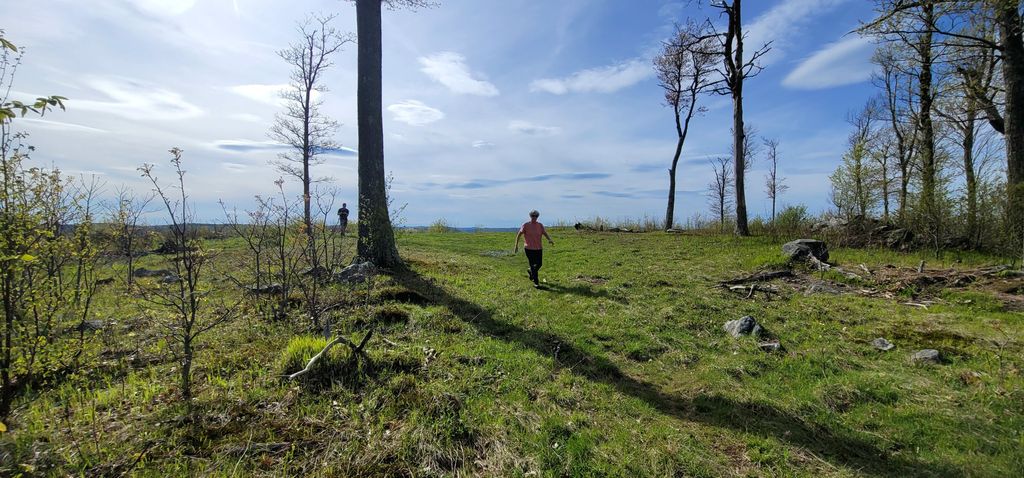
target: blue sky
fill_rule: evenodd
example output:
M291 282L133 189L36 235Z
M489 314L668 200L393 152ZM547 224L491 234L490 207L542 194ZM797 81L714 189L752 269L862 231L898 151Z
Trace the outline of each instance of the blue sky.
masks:
M541 209L542 221L663 216L675 136L671 110L663 106L650 61L675 21L717 14L685 1L639 0L442 0L436 9L384 12L384 98L386 169L394 174L392 192L397 203L406 203L405 224L427 224L440 217L458 226L506 226L520 223L530 209ZM59 94L70 98L67 111L18 122L38 148L33 161L57 166L72 174L101 174L111 189L123 183L147 191L134 168L145 162L166 166L170 146L184 148L190 194L203 221L221 218L219 200L245 209L256 194L270 194L279 175L268 163L281 151L265 134L280 104L275 94L288 80L289 68L274 52L295 40L295 24L310 12L336 13L338 30L355 32L354 7L346 1L202 0L4 0L6 36L27 51L12 97ZM746 83L746 119L763 136L779 139L780 171L792 188L780 199L783 204L802 203L816 211L827 207L828 176L840 160L849 130L844 118L875 92L869 81L872 44L848 32L871 15L870 3L862 0L757 0L744 3L750 43L775 42L762 74ZM707 210L705 191L711 177L710 158L728 153L731 104L727 96L702 99L709 112L695 120L680 166L676 216L682 220ZM350 204L356 202L355 44L336 57L328 76L324 111L343 124L335 139L344 147L328 156L315 174L332 177ZM759 159L748 178L748 207L754 215L766 215L769 207L763 193L764 162ZM298 195L300 186L289 181L288 191Z

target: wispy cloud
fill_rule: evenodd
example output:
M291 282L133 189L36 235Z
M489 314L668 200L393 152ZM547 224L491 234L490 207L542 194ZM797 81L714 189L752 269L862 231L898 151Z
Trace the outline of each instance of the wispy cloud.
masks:
M109 131L102 129L71 123L34 118L22 118L17 121L20 123L27 123L41 128L62 131L72 131L94 133L108 133Z
M245 84L227 87L227 90L231 92L257 102L278 106L285 104L285 100L281 97L282 92L291 87L291 85L285 84ZM313 94L314 99L319 97L320 93L315 91Z
M873 70L870 60L874 47L872 39L864 37L851 37L828 45L806 59L785 77L782 83L785 87L809 90L822 89L857 83L868 80Z
M802 33L803 27L809 23L815 15L820 15L850 0L783 0L769 10L757 17L746 29L747 39L745 43L748 50L759 48L766 42L772 42L772 52L762 59L762 64L767 65L775 60L783 57L793 38Z
M518 133L535 136L551 136L559 134L561 132L561 128L553 126L538 125L527 121L519 120L514 120L509 123L508 128L513 131Z
M113 77L92 77L84 80L84 84L108 99L102 100L74 99L67 102L67 108L107 113L133 120L181 120L194 118L205 114L201 108L188 102L179 93L135 79L111 76Z
M483 149L487 149L495 147L495 144L491 142L483 140L477 140L472 143L473 148Z
M431 187L439 187L447 189L479 189L519 183L531 183L544 182L556 180L573 181L578 181L604 179L611 177L611 174L605 173L555 173L526 177L522 177L503 179L475 179L467 181L443 184L433 183L424 184L424 186Z
M238 153L245 153L267 151L283 151L293 149L288 145L271 141L229 140L220 140L213 143L213 147L219 150ZM321 154L341 156L354 157L358 156L358 151L354 149L342 146L324 149Z
M536 92L546 92L558 95L569 93L585 93L589 92L606 93L611 93L633 85L653 76L653 69L649 61L644 58L636 58L622 63L601 67L582 70L563 78L548 78L535 80L531 83L530 90Z
M450 90L455 93L483 96L497 96L500 92L495 85L483 79L478 78L479 74L475 74L466 63L465 57L455 52L445 51L417 59L421 65L421 71Z
M411 99L387 106L387 110L393 114L393 120L416 126L420 126L432 123L440 120L444 118L445 114L441 111L435 108L430 107L419 101Z

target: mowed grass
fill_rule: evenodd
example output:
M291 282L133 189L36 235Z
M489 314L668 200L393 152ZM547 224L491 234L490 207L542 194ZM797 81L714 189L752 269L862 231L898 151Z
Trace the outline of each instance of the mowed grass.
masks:
M410 270L379 278L370 286L335 288L336 299L351 304L336 316L336 329L356 341L373 328L368 360L331 383L289 382L281 378L316 347L304 319L272 323L243 308L239 317L204 340L198 356L198 394L192 419L176 398L174 365L163 355L160 336L136 318L139 305L110 286L99 300L100 314L120 321L93 338L98 367L21 400L2 439L0 474L369 476L1024 476L1024 316L1007 310L986 291L932 291L935 302L926 309L902 304L905 300L844 295L788 293L750 298L721 289L716 282L780 264L779 241L700 235L584 233L556 229L555 246L546 248L539 290L527 280L525 256L508 254L515 234L470 233L404 233L398 242ZM970 268L999 262L981 255L922 255L838 249L831 260L845 266L917 265L924 258L931 268ZM752 314L784 345L785 352L765 353L753 338L733 339L721 329L725 321ZM209 247L221 250L219 270L230 270L240 251L237 241L212 241ZM922 348L940 349L947 361L932 365L912 364L909 355ZM897 348L881 353L869 344L875 337L887 337ZM239 294L224 277L213 277L225 297Z

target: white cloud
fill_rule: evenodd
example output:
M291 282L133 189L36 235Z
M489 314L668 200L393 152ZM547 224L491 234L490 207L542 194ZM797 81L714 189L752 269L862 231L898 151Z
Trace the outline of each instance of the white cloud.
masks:
M535 136L551 136L559 134L561 132L561 128L557 127L540 125L521 120L514 120L509 123L508 128L517 133Z
M158 15L173 16L180 15L186 12L196 5L197 0L131 0L128 2L147 12Z
M284 101L281 97L281 92L290 86L287 84L247 84L228 87L229 91L252 100L276 106L282 105Z
M466 94L484 96L495 96L499 94L497 87L486 80L478 79L465 62L465 58L460 54L453 52L441 52L425 57L420 57L421 71L453 92L460 94Z
M95 133L108 133L109 131L102 129L76 124L72 123L62 122L36 118L20 118L18 121L19 124L24 123L28 123L31 125L35 125L40 128L62 131L73 131Z
M483 140L477 140L472 143L472 148L485 149L494 148L495 144L491 142Z
M228 118L239 121L258 123L263 121L263 118L254 114L240 113L228 115Z
M531 91L542 91L559 95L571 92L587 92L610 93L633 85L653 75L653 69L649 61L643 58L637 58L620 64L578 71L565 78L551 78L534 80L531 84Z
M419 101L411 99L387 106L387 110L392 113L394 120L416 126L420 126L432 123L440 120L444 118L444 113L437 109L430 107Z
M782 83L786 87L805 90L822 89L850 84L858 83L869 79L873 70L870 60L875 44L867 37L852 37L829 44L805 60L786 76Z
M821 14L849 0L784 0L755 19L745 30L747 37L745 44L746 50L751 52L759 48L766 42L772 42L772 52L762 59L762 64L767 65L774 59L782 57L789 43L790 38L797 36L801 31L801 27L816 14Z
M203 115L203 110L187 101L178 93L134 79L119 77L93 77L85 80L84 84L110 99L105 101L97 100L67 100L67 106L69 110L73 109L104 112L133 120L180 120L194 118Z

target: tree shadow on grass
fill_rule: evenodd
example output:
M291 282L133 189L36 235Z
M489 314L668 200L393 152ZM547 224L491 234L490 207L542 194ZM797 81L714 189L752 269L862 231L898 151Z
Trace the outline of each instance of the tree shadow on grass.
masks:
M557 365L587 379L612 386L619 392L642 400L662 413L683 420L774 438L805 449L832 464L845 466L863 473L881 476L959 476L963 471L942 463L926 463L909 456L896 456L847 431L833 431L768 404L742 401L714 394L698 394L694 396L675 396L664 393L655 385L628 375L606 358L583 351L558 335L543 331L526 329L511 323L495 319L490 311L474 303L454 295L437 284L413 271L403 271L393 276L397 282L439 304L445 305L462 320L487 335L511 343L517 343L554 359Z
M539 290L562 294L572 294L592 298L602 298L625 304L629 303L625 298L615 295L604 289L595 289L587 285L580 284L567 286L555 283L550 283L544 282L537 287Z

